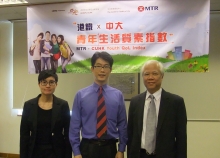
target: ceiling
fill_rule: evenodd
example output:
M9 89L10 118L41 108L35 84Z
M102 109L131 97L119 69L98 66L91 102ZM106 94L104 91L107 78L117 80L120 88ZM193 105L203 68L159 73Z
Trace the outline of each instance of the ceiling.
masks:
M26 15L27 11L26 10L27 6L32 5L44 4L59 3L74 2L78 2L81 0L25 0L28 1L28 4L20 5L15 5L1 6L0 4L0 21L5 21L22 20L26 20L27 16ZM210 0L210 9L211 13L213 12L217 12L220 13L220 0ZM88 0L82 0L85 1L90 1Z

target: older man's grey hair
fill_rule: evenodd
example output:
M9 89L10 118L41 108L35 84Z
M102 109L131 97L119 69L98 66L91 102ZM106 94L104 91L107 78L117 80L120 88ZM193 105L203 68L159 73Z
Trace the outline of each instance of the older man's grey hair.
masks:
M164 73L164 67L162 63L156 60L147 60L149 61L145 62L141 69L141 73L143 77L144 72L144 68L149 65L152 64L156 64L159 68L160 71L163 77Z

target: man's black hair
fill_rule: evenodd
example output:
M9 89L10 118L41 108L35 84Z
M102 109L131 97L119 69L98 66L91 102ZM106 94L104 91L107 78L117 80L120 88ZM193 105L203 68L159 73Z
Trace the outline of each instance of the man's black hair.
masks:
M94 67L95 63L98 58L100 58L104 60L109 63L110 67L112 68L113 63L113 59L111 55L108 53L104 51L100 52L95 52L92 57L91 60L91 66Z

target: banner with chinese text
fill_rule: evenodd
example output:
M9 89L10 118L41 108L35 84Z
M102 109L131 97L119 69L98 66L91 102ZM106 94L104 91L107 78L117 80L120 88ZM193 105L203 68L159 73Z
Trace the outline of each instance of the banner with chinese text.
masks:
M163 63L167 72L208 72L209 38L209 20L210 0L174 0L164 0L162 1L114 1L88 2L68 3L32 6L28 7L27 12L28 38L28 73L33 74L45 69L54 69L58 72L69 73L89 73L91 68L90 57L97 51L105 51L111 54L114 60L113 73L135 73L140 72L140 68L144 62L151 59L155 59Z

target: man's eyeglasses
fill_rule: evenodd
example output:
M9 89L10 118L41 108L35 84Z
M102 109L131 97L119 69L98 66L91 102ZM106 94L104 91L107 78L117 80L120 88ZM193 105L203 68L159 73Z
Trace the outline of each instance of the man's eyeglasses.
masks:
M110 66L108 65L100 66L102 65L98 65L93 67L97 69L97 70L101 70L103 68L105 70L109 70L110 68Z
M155 72L151 73L144 73L144 76L149 77L151 75L154 77L158 77L156 76L161 75L159 73Z
M44 80L40 82L42 86L47 86L45 85L49 84L49 86L53 86L56 85L56 81L50 81L48 82Z

